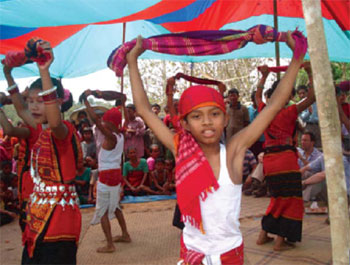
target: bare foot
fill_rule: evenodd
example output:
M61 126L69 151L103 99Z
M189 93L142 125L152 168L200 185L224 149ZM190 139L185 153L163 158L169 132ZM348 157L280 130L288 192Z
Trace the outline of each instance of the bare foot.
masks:
M263 231L261 232L260 233L258 239L256 242L257 245L261 245L265 244L274 240L274 238L267 236L267 233Z
M114 246L104 246L106 247L101 247L96 250L98 253L112 253L116 251L114 250L116 250Z
M284 241L282 243L278 243L276 240L276 242L273 249L275 250L273 251L284 251L289 250L295 248L295 245L293 243Z
M131 242L131 240L130 236L117 236L113 237L113 242L131 243L129 242Z

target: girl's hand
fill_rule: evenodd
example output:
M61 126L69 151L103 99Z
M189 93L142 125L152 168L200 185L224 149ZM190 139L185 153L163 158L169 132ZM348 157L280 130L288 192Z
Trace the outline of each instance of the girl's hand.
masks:
M267 65L262 65L264 66L261 66L258 68L260 72L261 72L263 76L267 76L269 73L269 69Z
M39 46L43 51L43 53L49 53L50 56L47 57L49 58L46 62L42 63L37 63L39 69L42 70L48 70L54 59L54 57L52 49L50 43L47 41L43 41L45 40L41 41L37 44L39 49Z
M137 39L136 44L130 52L126 55L127 61L128 61L132 59L137 59L145 50L142 46L143 39L142 36L139 35Z
M289 31L287 33L287 41L286 43L290 49L294 52L295 46L295 41L293 37L292 38L292 33L293 32Z

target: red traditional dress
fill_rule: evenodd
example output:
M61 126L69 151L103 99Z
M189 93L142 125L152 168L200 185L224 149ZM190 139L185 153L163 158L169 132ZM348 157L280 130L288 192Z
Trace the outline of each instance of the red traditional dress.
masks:
M287 238L291 242L301 241L302 229L303 207L301 177L297 161L298 157L295 147L293 145L293 136L298 115L296 105L291 105L281 110L276 116L264 133L265 139L265 154L263 160L264 171L268 187L271 194L271 198L270 203L262 220L262 229L267 232ZM262 103L259 107L259 112L266 106Z
M24 126L30 130L30 136L24 140L24 138L20 139L19 151L18 152L17 173L19 177L18 188L19 194L18 194L21 207L20 219L19 222L23 233L24 232L26 215L25 212L27 203L30 195L33 191L33 181L30 175L29 168L30 170L30 157L32 149L38 138L42 130L41 124L38 124L36 129L35 129L28 125Z
M33 192L27 206L27 225L23 237L26 254L35 261L40 260L44 260L43 255L50 256L51 259L58 259L67 264L76 262L76 247L73 254L71 254L68 261L64 256L64 252L68 256L69 249L66 242L70 242L73 246L77 244L79 239L81 227L81 216L78 203L78 198L73 181L76 174L76 167L78 160L82 159L82 154L77 134L73 125L65 121L64 122L68 129L68 133L65 139L61 140L55 138L50 129L43 130L33 148L31 159L31 166L30 171L34 184ZM55 242L53 251L39 251L46 246L52 246L51 242Z

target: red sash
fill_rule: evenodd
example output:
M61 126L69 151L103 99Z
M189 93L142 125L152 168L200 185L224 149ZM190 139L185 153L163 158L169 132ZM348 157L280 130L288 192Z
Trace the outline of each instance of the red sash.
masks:
M242 241L242 244L239 246L220 255L221 264L224 265L243 265L244 263L244 245ZM188 250L185 245L183 241L183 236L181 236L180 245L180 258L185 262L182 264L191 265L198 265L202 264L202 261L205 256L203 253L197 252L192 250Z
M119 185L122 181L122 177L121 170L119 169L112 169L108 170L105 170L99 171L99 181L104 184L110 186L115 186Z

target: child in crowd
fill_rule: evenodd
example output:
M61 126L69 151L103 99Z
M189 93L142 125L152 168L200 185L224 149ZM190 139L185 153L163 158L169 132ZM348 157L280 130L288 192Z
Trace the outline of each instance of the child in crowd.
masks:
M220 144L221 136L228 121L224 100L221 94L212 88L203 85L193 86L184 91L179 102L179 116L182 129L175 136L153 113L144 90L137 63L137 59L143 51L141 37L139 37L135 46L127 55L127 59L134 102L140 115L159 139L176 156L176 181L177 199L185 226L182 236L181 245L181 257L183 261L178 264L199 264L204 261L208 263L237 264L243 264L243 239L239 227L239 220L242 184L243 161L247 148L257 140L277 113L283 108L289 97L300 66L303 61L304 53L297 59L293 58L287 71L280 83L269 103L251 124L243 129L229 140L226 147ZM295 42L289 31L287 37L287 44L294 50Z
M92 127L84 127L81 131L82 136L81 147L82 145L83 157L84 159L88 156L95 158L96 158L96 144L94 138Z
M124 195L141 196L147 194L142 188L146 181L148 172L149 172L148 166L146 160L143 158L138 158L137 151L136 147L130 146L127 150L127 156L129 161L125 162L123 166L123 176L125 184L124 191Z
M147 158L147 163L149 171L153 171L155 168L155 162L157 158L158 158L160 154L160 150L158 145L156 144L152 144L150 147L150 157Z
M172 192L176 191L175 190L175 175L174 160L165 159L165 168L168 172L169 179L168 180L167 184L167 189Z
M83 161L82 161L78 163L77 168L76 176L75 180L75 184L78 195L79 196L80 204L87 204L89 199L90 182L91 174L91 168L89 167L85 167Z
M106 246L97 248L97 252L102 253L110 253L115 251L115 247L113 242L131 242L130 236L127 230L126 224L120 205L120 200L122 188L121 159L123 151L124 140L124 136L121 132L121 123L122 117L121 113L117 107L112 108L104 113L101 120L90 105L87 99L88 96L94 93L90 90L86 90L84 93L84 101L88 114L102 134L104 135L104 139L98 155L98 168L97 197L95 214L91 223L93 225L101 223L102 229L105 235L107 242ZM115 216L117 219L122 231L122 235L112 238L110 220Z
M168 174L170 173L165 169L164 159L162 158L157 158L155 161L155 168L151 173L150 171L149 178L150 185L149 187L145 186L141 186L143 190L150 194L162 195L163 194L170 194L168 187L169 180L172 176Z

